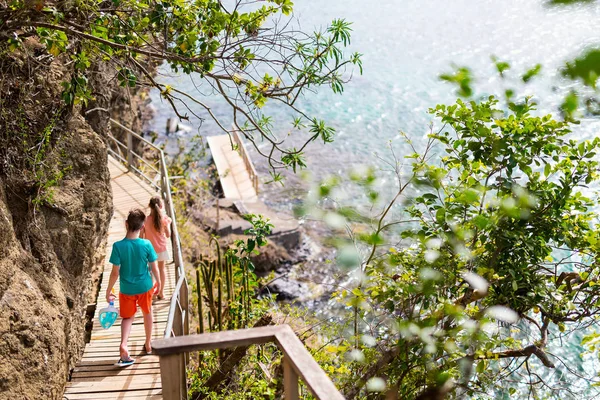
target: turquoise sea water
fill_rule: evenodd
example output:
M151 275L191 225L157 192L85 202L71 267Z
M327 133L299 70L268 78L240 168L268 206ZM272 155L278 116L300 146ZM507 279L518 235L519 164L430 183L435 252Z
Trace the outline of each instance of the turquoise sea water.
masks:
M452 103L456 98L454 88L438 79L440 73L451 71L451 64L470 67L477 78L474 85L478 94L502 93L506 86L518 88L520 96L534 94L541 112L555 112L572 83L561 79L558 68L585 48L600 44L600 4L594 2L584 5L549 7L541 0L395 0L370 1L346 0L297 0L295 6L295 13L304 31L324 26L332 19L342 17L353 22L352 49L364 54L364 72L362 76L355 75L342 96L323 90L316 94L309 93L301 101L301 107L310 114L327 120L338 131L335 142L326 146L314 143L307 151L309 170L320 174L343 174L354 165L377 162L372 153L387 154L386 145L390 140L400 155L405 151L398 131L404 131L418 144L425 136L432 118L426 111L437 103ZM596 373L595 357L586 357L586 363L578 356L582 351L578 338L552 342L552 351L563 355L567 365L558 365L555 371L543 371L557 383L567 378L561 375L569 368L586 377ZM223 119L227 127L232 113L223 102L215 101L210 89L202 85L197 93L188 78L169 74L163 69L162 81L188 90L210 103L218 117ZM285 190L266 186L262 196L271 205L282 209L289 208L289 198L301 198L304 194L303 185L291 176ZM162 102L156 91L150 94L157 112L151 129L163 133L166 119L174 115L168 104ZM504 82L498 77L490 60L491 54L511 63L513 77ZM600 130L600 120L584 119L574 134L581 138L594 137ZM543 64L542 75L526 86L521 85L518 78L524 71L538 63ZM274 130L284 132L289 129L292 115L281 109L272 111L275 118ZM199 130L199 121L192 119L193 135L198 131L203 135L222 134L207 116ZM266 174L265 161L255 158L259 171ZM573 388L584 386L582 379L571 382ZM194 82L198 84L202 81L195 77Z
M585 5L549 7L543 1L493 0L474 1L470 0L384 0L380 1L336 0L306 0L295 2L296 24L308 31L324 26L333 19L342 17L353 23L352 50L364 53L364 75L355 74L342 96L325 89L315 93L308 93L299 104L308 114L327 120L337 131L335 143L325 146L316 143L310 146L307 153L310 170L325 173L342 173L353 165L373 161L373 151L386 156L386 144L391 140L401 155L403 150L399 130L404 131L417 141L426 134L431 117L426 110L438 103L450 103L456 99L454 87L437 79L440 73L452 71L451 64L470 67L477 79L474 84L478 94L502 93L506 86L520 89L519 95L535 94L542 111L555 111L570 84L560 79L558 69L565 61L587 47L600 43L600 4L594 3ZM169 74L163 68L163 81L188 90L211 105L216 115L228 126L232 119L231 112L224 102L211 95L212 90L199 79ZM175 115L166 104L155 90L151 95L157 114L151 129L162 134L167 118ZM289 131L293 115L280 108L274 109L268 107L266 112L274 116L274 131L285 133ZM189 124L203 135L222 134L218 128L202 110L194 109L205 118L201 128L198 119L192 118ZM294 192L297 182L292 177L288 193L273 192L266 187L266 197L281 207L290 196L302 195ZM512 64L512 77L502 81L494 71L491 54ZM537 63L543 64L542 75L526 86L519 85L519 75ZM590 137L600 126L600 122L584 121L578 134L582 137ZM267 173L264 160L256 159L260 171Z

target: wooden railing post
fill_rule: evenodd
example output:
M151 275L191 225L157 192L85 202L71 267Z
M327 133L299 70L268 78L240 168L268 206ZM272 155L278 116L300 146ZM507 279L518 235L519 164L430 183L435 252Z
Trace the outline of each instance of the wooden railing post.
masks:
M170 354L172 355L159 356L161 373L162 395L164 400L187 400L187 391L185 358L183 354Z
M283 360L284 386L284 400L299 400L299 386L298 375L294 369L288 357L284 356Z
M175 310L173 330L174 336L182 336L183 332L182 315L182 311L181 304L178 304L178 306Z
M133 166L133 137L131 133L132 132L126 131L127 137L127 157L128 169L131 170Z

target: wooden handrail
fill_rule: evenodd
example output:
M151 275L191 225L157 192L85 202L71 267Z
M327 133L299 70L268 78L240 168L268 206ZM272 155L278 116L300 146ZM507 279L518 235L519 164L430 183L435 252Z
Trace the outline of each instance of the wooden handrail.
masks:
M196 351L222 349L271 342L275 342L284 354L283 362L284 372L284 391L286 400L299 400L298 378L301 377L309 389L317 399L326 400L343 400L344 398L327 375L320 367L293 331L288 325L280 325L246 329L217 332L155 340L152 344L155 354L159 355L164 400L174 400L187 399L187 394L182 391L179 383L181 379L182 369L181 364L184 360L183 354Z

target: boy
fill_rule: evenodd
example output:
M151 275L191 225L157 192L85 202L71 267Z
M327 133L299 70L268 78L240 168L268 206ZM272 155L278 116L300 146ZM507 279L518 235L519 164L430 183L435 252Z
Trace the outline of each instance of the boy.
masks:
M152 307L152 298L154 293L153 282L149 268L149 264L156 281L157 290L161 291L161 284L157 264L157 255L150 241L138 238L146 217L143 211L139 209L135 209L129 212L125 225L127 230L126 237L122 240L114 243L109 262L113 265L106 293L106 298L108 302L115 297L111 292L116 281L120 277L119 309L122 320L121 331L120 358L116 365L121 366L132 365L135 360L130 357L127 344L137 307L139 305L143 313L145 334L146 338L144 348L147 354L151 353L152 326L153 322Z

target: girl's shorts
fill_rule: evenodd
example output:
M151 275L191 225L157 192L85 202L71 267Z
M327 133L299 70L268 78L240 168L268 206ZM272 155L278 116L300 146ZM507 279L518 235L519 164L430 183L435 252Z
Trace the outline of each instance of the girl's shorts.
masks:
M162 251L164 252L157 253L158 259L157 257L157 261L168 261L170 257L168 251Z

